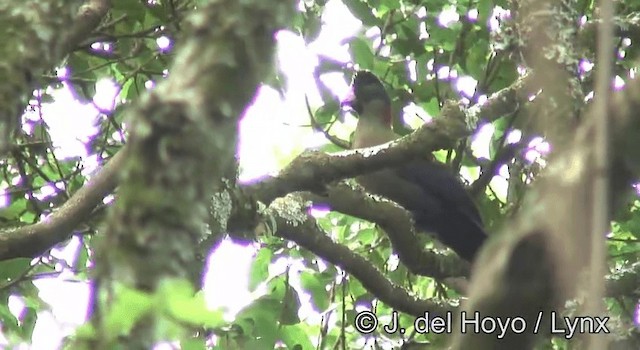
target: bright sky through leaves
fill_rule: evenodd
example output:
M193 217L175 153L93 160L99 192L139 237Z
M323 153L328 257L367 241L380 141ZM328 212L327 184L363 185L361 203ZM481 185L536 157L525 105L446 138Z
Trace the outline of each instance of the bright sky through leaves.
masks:
M357 34L361 27L360 21L351 15L345 6L338 0L331 0L326 5L322 18L322 30L316 40L306 46L302 38L295 33L283 31L278 34L278 67L286 76L285 95L266 85L260 88L254 103L246 112L240 124L239 158L241 171L240 180L244 182L275 172L294 156L309 147L315 147L326 142L324 136L311 130L305 104L305 97L315 109L323 103L312 76L320 55L345 63L350 61L349 47L345 40ZM62 89L48 91L56 101L42 106L42 115L48 126L58 158L83 157L86 175L94 171L98 163L95 156L89 156L85 145L91 136L98 132L96 121L116 106L119 88L112 80L104 79L96 83L96 94L91 104L79 103L65 85ZM43 299L51 305L51 311L41 311L33 335L35 349L56 349L63 336L71 333L76 326L84 322L88 293L87 283L68 280L71 275L63 273L58 277L36 281ZM255 246L241 246L225 241L209 259L208 270L204 283L208 303L213 307L225 307L230 317L262 292L259 288L252 296L247 287L247 276L251 262L257 250ZM440 78L450 79L462 96L469 98L475 94L476 81L445 66L440 66L437 73ZM348 83L340 73L321 75L321 80L332 92L336 98L344 97L349 89ZM489 159L488 147L494 128L488 124L474 139L474 156ZM410 104L403 110L405 123L416 128L433 117L414 104ZM271 274L283 274L289 264L292 276L303 266L293 261L282 260L272 266ZM75 237L65 248L53 250L56 256L63 256L72 261L80 240ZM439 18L441 25L450 26L460 18L455 9L446 7ZM302 303L301 313L308 317L315 317L306 294L301 293ZM166 37L161 37L156 42L160 50L171 50L174 44ZM500 190L506 188L506 180L496 176L498 196L507 196ZM11 302L13 312L19 313L24 303L15 296ZM374 38L374 46L379 45L380 31L367 32L367 37ZM111 50L109 44L96 43L92 47L97 50ZM30 112L25 115L26 120L36 120L41 114ZM505 13L496 10L492 19L497 28L498 18ZM415 62L408 61L409 73L415 75ZM41 195L53 194L53 188L44 188ZM354 126L354 119L347 119L347 126ZM428 37L426 29L422 28L420 36ZM470 180L478 175L463 173ZM470 18L477 17L477 12L466 14ZM292 285L296 286L300 282L292 277ZM61 69L59 75L66 76L66 69ZM154 82L148 81L147 88L153 88ZM544 152L536 147L536 156ZM385 55L384 48L379 54Z

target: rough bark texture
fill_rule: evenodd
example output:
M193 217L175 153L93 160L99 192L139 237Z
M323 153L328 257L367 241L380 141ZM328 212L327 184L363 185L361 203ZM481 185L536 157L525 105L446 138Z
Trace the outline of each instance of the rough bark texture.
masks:
M163 281L172 278L194 280L192 268L197 257L196 246L203 238L203 224L207 219L208 207L213 193L219 189L223 178L235 164L238 119L246 105L250 102L260 81L272 66L275 32L285 24L293 7L289 1L274 2L221 0L202 5L190 18L184 41L176 56L171 76L141 101L135 110L128 145L130 153L122 169L118 195L96 256L97 278L101 293L106 293L107 305L100 305L100 310L109 310L109 304L118 298L113 292L121 286L149 292L155 291ZM117 339L124 348L151 348L159 335L155 317L148 315L138 320L129 336ZM98 316L99 344L106 348L115 340Z

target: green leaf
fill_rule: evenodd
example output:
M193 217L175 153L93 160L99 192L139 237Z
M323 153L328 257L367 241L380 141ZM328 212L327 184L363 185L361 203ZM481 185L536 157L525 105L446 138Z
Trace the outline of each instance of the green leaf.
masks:
M79 246L79 251L73 265L76 270L81 270L86 269L87 265L87 262L89 258L89 253L88 248L84 245Z
M4 304L0 304L0 324L6 329L2 330L5 332L9 331L11 333L20 333L20 328L19 323L17 319L10 311L8 305L3 303Z
M369 251L367 254L367 258L373 265L378 267L381 268L385 265L388 259L388 251L386 251L387 255L387 256L384 256L381 251L380 247L379 247L374 250Z
M20 323L21 324L20 335L23 339L31 339L34 328L38 318L38 313L39 309L32 308L28 306L24 311L21 318Z
M369 42L365 39L355 37L349 44L349 49L355 63L357 63L361 68L366 69L372 69L374 61L374 55Z
M127 19L133 20L141 22L143 21L146 14L147 10L143 2L126 0L113 0L112 5L113 9L127 14Z
M277 339L279 323L273 321L279 319L282 308L282 304L279 298L275 298L269 295L267 295L258 299L248 307L243 310L237 315L234 323L240 326L244 332L252 336L252 340L248 342L251 346L248 345L244 348L249 348L272 349Z
M304 290L311 294L311 301L316 310L320 312L324 312L329 306L329 296L327 290L327 284L326 280L322 275L315 272L302 271L299 276L301 285Z
M280 323L284 325L289 325L296 324L300 322L298 315L299 310L301 305L298 293L293 287L289 285L283 301L283 306L280 318Z
M314 115L316 122L322 126L329 123L333 121L338 113L339 109L339 105L336 100L332 100L325 103L324 105L317 109Z
M132 328L140 319L153 310L154 305L153 298L149 295L140 291L123 286L119 286L116 291L113 303L110 304L110 308L106 310L105 321L105 328L110 336L115 337L122 335L128 335Z
M29 268L31 264L32 259L28 258L16 258L7 260L0 262L0 281L7 281L12 280L20 276L26 272Z
M165 22L169 20L169 13L166 8L160 5L164 3L159 2L154 5L149 5L147 6L148 12L146 13L147 17L145 23L149 23L147 22L152 18L160 22Z
M421 106L425 111L427 113L431 116L436 116L440 114L440 109L438 99L434 97L430 99L429 98L428 102L420 104L420 108Z
M180 349L185 350L203 350L207 349L205 339L199 338L188 338L190 339L182 340L180 343Z
M361 282L354 278L350 278L349 280L348 289L349 293L354 297L357 298L361 296L367 295L370 293L362 286Z
M249 280L248 285L249 291L255 291L258 286L263 282L266 281L269 275L269 271L268 270L273 256L273 252L268 249L260 249L257 254L251 265L249 273Z
M84 339L88 340L95 339L96 335L96 333L95 329L91 323L86 323L77 328L75 333L75 337L80 339Z
M358 242L362 245L367 246L371 245L378 240L379 236L377 230L373 228L364 228L357 233L356 238Z
M361 21L367 26L380 26L383 24L382 21L375 16L372 11L372 7L368 4L360 0L343 0L343 2L348 8L353 15Z
M487 40L483 38L477 38L473 44L470 48L466 57L466 64L467 72L473 77L477 80L483 79L485 75L486 65L487 67L488 44Z
M485 23L488 19L494 7L493 4L494 0L480 0L478 3L478 22L481 23Z
M218 310L214 311L208 309L203 293L197 293L194 295L193 287L187 280L164 280L156 296L157 300L155 304L160 305L174 318L182 322L196 326L205 326L211 328L216 328L225 324L223 312Z
M279 338L284 342L288 349L310 350L315 349L309 338L309 331L304 329L302 325L286 325L279 328Z
M407 281L408 271L405 265L403 264L399 264L397 268L394 270L389 272L388 275L389 279L393 282L399 285L405 285L406 281Z
M415 57L420 56L426 53L424 42L419 37L419 23L417 19L413 18L406 22L405 22L400 26L398 31L399 35L398 39L394 41L393 46L402 56L409 56Z

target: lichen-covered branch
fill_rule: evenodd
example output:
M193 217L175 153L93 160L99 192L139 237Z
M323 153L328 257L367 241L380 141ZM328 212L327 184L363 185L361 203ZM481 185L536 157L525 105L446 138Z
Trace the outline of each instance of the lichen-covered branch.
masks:
M469 267L467 263L454 255L442 256L431 251L427 251L421 246L415 243L419 241L416 234L412 217L405 209L390 201L380 198L374 198L367 194L360 188L355 188L343 182L328 187L324 196L308 196L316 204L328 204L331 209L377 223L385 232L393 246L395 252L410 271L416 274L441 279L449 277L469 276Z
M305 199L300 194L291 194L272 202L265 214L271 217L275 223L275 231L278 236L294 241L299 245L314 252L327 261L341 268L358 279L366 289L373 293L380 300L397 310L416 316L424 316L425 312L442 316L448 311L452 311L454 307L445 303L432 301L420 300L410 295L404 288L392 284L383 274L364 258L354 253L346 247L332 241L317 225L314 219L305 212Z
M140 101L133 111L128 147L130 152L121 169L121 180L117 198L96 253L96 280L100 292L107 296L99 309L109 311L109 304L118 299L119 286L153 293L164 280L176 278L193 281L199 272L191 269L197 259L196 245L204 238L203 223L207 221L209 204L213 194L221 188L222 180L235 166L238 119L255 94L257 86L271 68L275 44L275 33L286 24L293 10L291 1L277 2L218 0L203 4L189 18L185 38L177 50L171 76ZM152 348L155 342L164 339L158 316L150 314L135 321L131 334L116 339L123 348ZM111 348L116 340L99 314L94 318L100 347Z

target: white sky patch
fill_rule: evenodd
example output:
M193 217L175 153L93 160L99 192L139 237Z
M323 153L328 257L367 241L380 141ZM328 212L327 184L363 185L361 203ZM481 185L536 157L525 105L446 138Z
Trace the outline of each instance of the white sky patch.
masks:
M120 88L112 79L107 78L103 78L96 82L96 93L93 99L93 101L97 108L105 112L110 112L115 109L116 99L117 95L119 94Z
M478 9L470 9L467 14L467 18L472 22L473 22L477 21L478 17L479 14Z
M580 17L579 21L579 25L581 26L585 24L586 24L587 20L588 19L586 15L584 15Z
M499 177L500 176L504 178L508 178L510 175L508 166L505 164L503 164L498 170Z
M615 76L613 84L614 90L619 91L623 88L624 88L625 84L624 80L618 75Z
M250 245L244 246L234 243L228 239L224 239L217 248L210 256L207 263L207 269L203 283L203 289L205 292L205 299L209 307L214 308L223 308L228 312L227 316L233 316L253 299L248 289L248 275L251 263L257 251L256 247Z
M277 56L279 65L287 80L287 99L297 99L304 102L304 96L307 95L312 105L319 105L322 100L317 90L313 76L313 72L319 63L318 57L312 52L305 47L304 40L299 36L289 31L280 31L277 35Z
M66 67L58 67L60 68L56 68L56 76L61 79L64 79L68 77L69 73L69 69Z
M588 92L585 96L584 101L587 102L591 100L592 98L593 100L594 95L594 91L592 91Z
M110 195L105 196L105 197L102 202L104 203L102 204L108 204L112 203L115 199L115 196L110 194Z
M110 43L102 42L95 42L91 44L91 48L96 51L101 51L110 52L112 49L113 48L111 44Z
M313 207L309 209L309 214L314 217L317 218L323 218L327 216L330 211L330 209L326 207L317 206L313 206Z
M3 181L0 181L0 208L4 208L8 206L9 204L9 200L10 196L6 193L6 191L9 187L7 183Z
M61 247L57 247L51 250L51 254L53 257L64 260L68 265L72 265L75 260L79 250L81 243L80 239L76 236L73 236L68 243Z
M352 37L362 28L362 22L353 16L345 5L340 0L329 0L325 6L321 19L323 24L320 34L315 41L308 45L309 49L316 54L332 58L340 62L347 63L351 58L348 51L348 45L344 44L345 39Z
M473 139L471 146L472 153L475 157L480 158L490 159L490 154L489 150L491 141L495 128L492 124L488 123L482 126L478 131Z
M505 203L507 199L508 187L508 176L509 176L506 164L501 169L500 176L494 176L491 181L490 185L496 195L497 199Z
M519 76L524 76L528 71L527 67L526 67L522 65L517 65L516 70Z
M549 153L551 149L550 144L541 137L536 137L530 141L528 146L529 148L525 154L525 159L531 162L539 161L543 160L541 158Z
M454 23L458 22L459 18L459 14L457 13L456 8L451 6L448 6L444 8L444 10L439 14L438 18L438 22L441 26L446 28L450 26Z
M82 324L86 321L86 310L89 299L89 287L87 283L79 282L65 281L67 276L61 276L57 278L51 278L41 279L34 281L34 285L39 289L39 297L51 307L51 311L42 311L38 313L38 319L33 334L33 349L58 349L57 344L62 340L62 336L68 335L72 333L76 327Z
M439 67L436 74L437 74L438 79L448 79L450 76L450 68L447 66L441 66L443 67Z
M462 167L460 173L460 174L462 178L465 182L470 184L471 183L477 179L479 175L479 168L477 167Z
M508 134L506 139L506 143L511 144L512 144L516 143L520 141L522 136L522 132L519 130L513 130Z
M588 72L592 70L594 66L594 63L593 63L587 59L582 59L579 64L580 69L584 72Z
M495 6L493 9L492 13L488 21L488 24L490 31L494 32L500 30L500 22L504 19L510 17L510 11L503 8L499 6Z
M403 108L403 121L412 128L415 129L419 127L425 123L431 121L432 118L424 109L412 102Z
M68 328L61 323L51 312L44 311L38 313L38 319L34 328L32 336L32 343L30 349L49 350L59 350L64 336L71 334ZM69 293L69 291L65 291L65 293Z
M21 320L26 305L23 297L15 295L10 295L8 299L8 307L10 312L19 320Z
M55 185L52 183L50 183L43 186L38 190L34 191L34 197L39 200L43 200L48 197L56 193L57 191L57 186L64 187L64 184L62 183Z
M427 11L426 7L422 6L416 12L417 19L418 18L423 19L427 17Z
M433 71L434 67L434 61L435 63L434 59L430 59L426 62L426 66L427 70L432 71Z
M383 43L380 29L377 27L373 27L368 29L365 33L365 37L366 37L372 40L372 46L373 50L377 50L379 51L378 55L383 57L387 57L390 52L390 46L384 46ZM394 38L397 36L395 34L391 36Z
M341 101L349 95L351 91L350 85L351 84L345 81L344 76L341 72L334 72L330 73L327 73L320 76L321 82L333 92L337 98Z
M280 68L286 77L286 95L284 101L278 91L266 86L260 89L253 105L246 112L240 124L240 142L238 151L242 170L241 180L253 179L278 170L285 162L308 146L319 143L318 135L305 126L309 123L303 96L308 96L313 109L317 108L322 102L313 78L313 71L318 66L318 54L343 62L350 60L345 40L361 31L362 25L339 0L330 0L326 6L321 33L314 42L306 46L303 39L294 33L285 31L278 32L278 60ZM220 246L208 259L208 268L204 281L204 288L207 301L212 307L225 306L230 314L234 314L256 297L248 291L248 272L256 250L255 246L242 246L224 240ZM66 277L45 279L37 281L43 300L52 305L52 312L41 311L33 337L33 349L56 349L63 335L70 333L71 326L83 323L88 299L88 286L84 283L64 281ZM99 131L95 125L99 112L93 104L80 104L66 87L54 93L55 103L44 106L42 113L49 124L57 156L86 156L85 144L89 136ZM116 102L117 86L110 80L106 79L97 83L94 104L105 110L112 110ZM326 74L320 78L332 91L335 96L342 96L349 85L338 75ZM451 6L440 14L439 22L446 27L459 20L459 16ZM303 266L287 260L280 264L291 265L292 284L298 286L298 275ZM306 294L301 292L302 306L301 313L314 314ZM70 258L72 246L55 251L56 256ZM91 46L98 50L112 51L111 43L97 43ZM171 46L171 41L166 38L159 38L156 42L159 48ZM426 121L429 117L422 109L415 106L414 115L424 112ZM442 67L446 77L452 76L448 67ZM379 37L379 28L366 34ZM506 180L496 176L492 182L503 181L506 189ZM347 118L347 125L356 119ZM323 215L319 208L314 214ZM97 164L95 156L93 162Z
M465 96L469 98L473 96L478 82L473 78L469 76L462 76L456 79L455 85L456 89L460 92Z
M417 61L413 60L409 60L407 63L407 67L409 75L409 79L413 82L416 82L418 77L417 76Z
M376 27L370 27L365 33L365 37L366 37L373 40L373 47L376 48L381 44L381 33L380 28Z
M279 114L283 112L283 105L278 92L269 87L263 86L259 91L258 95L251 107L249 107L240 122L239 133L239 160L241 172L239 178L241 182L251 180L275 172L279 169L279 164L277 159L274 154L275 150L283 140L281 125Z
M87 178L88 182L100 167L105 162L101 161L99 163L99 155L95 154L82 158L82 165L81 174Z
M171 40L166 36L162 36L156 39L156 43L158 47L161 51L166 51L170 49L172 44Z
M87 157L87 150L85 144L89 139L89 136L97 133L98 129L96 125L97 117L99 113L92 104L83 104L76 100L71 91L64 82L62 89L48 89L48 91L53 97L56 102L52 103L42 104L42 117L49 128L49 132L51 136L56 156L60 159L64 159L78 156L83 157ZM27 112L25 118L33 120L39 118L37 110L36 112Z
M426 20L419 23L419 39L424 40L428 39L430 36L430 35L427 30Z

